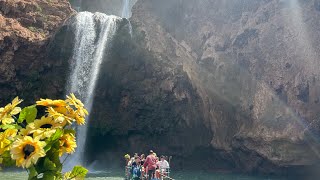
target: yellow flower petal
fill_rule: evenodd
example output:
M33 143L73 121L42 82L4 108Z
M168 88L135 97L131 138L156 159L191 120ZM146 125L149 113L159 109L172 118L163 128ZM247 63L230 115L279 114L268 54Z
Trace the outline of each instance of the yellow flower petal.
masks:
M37 101L36 104L40 106L44 106L57 107L65 106L67 105L65 101L63 100L58 100L44 99L40 99L40 101Z
M25 136L24 138L18 139L14 142L10 151L12 160L16 160L16 164L19 168L21 166L24 168L29 168L32 164L36 164L38 160L40 157L44 157L46 155L44 150L43 147L45 146L45 142L34 139L33 138L29 136Z
M71 154L74 153L77 146L75 138L73 135L74 134L64 134L60 139L60 150L59 155L61 156L65 153Z
M15 115L21 112L21 108L19 107L15 107L10 113L10 115Z

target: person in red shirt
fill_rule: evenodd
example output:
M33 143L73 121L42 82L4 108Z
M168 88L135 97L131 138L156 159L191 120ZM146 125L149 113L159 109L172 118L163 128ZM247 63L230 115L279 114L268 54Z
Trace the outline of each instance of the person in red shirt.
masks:
M155 171L157 167L156 162L157 164L157 160L155 156L154 157L154 153L151 149L150 152L145 161L143 165L146 170L147 167L148 171L148 180L152 180L150 179L154 178Z

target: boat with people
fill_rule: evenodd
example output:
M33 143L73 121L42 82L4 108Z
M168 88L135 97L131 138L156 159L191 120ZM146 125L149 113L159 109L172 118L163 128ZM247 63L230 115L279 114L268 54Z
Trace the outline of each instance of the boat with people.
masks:
M160 158L157 155L153 150L149 150L149 154L146 158L144 154L141 154L139 157L138 153L135 153L132 157L128 154L127 153L124 157L126 161L125 172L125 180L174 180L174 179L170 177L170 165L169 165L172 158L172 156L168 157L168 156L161 155Z

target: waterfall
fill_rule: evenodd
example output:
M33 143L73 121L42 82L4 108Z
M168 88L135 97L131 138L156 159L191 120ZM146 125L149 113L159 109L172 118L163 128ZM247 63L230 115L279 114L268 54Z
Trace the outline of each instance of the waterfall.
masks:
M122 16L122 17L128 19L130 18L130 8L129 5L130 7L129 1L130 0L123 0Z
M74 9L78 12L82 11L81 10L82 0L77 0L79 1L75 1L75 4L74 7L75 5Z
M103 62L104 54L105 50L109 47L117 28L116 23L121 18L114 16L110 16L100 13L81 12L76 15L75 32L75 41L72 60L70 67L71 71L67 91L69 93L73 92L83 101L85 106L90 114L93 102L95 88L99 73L101 63ZM87 131L87 126L89 123L89 118L88 116L86 125L77 127L77 144L78 146L75 153L71 156L72 158L66 163L71 166L85 163L83 162ZM99 28L98 32L95 28Z
M128 20L129 28L129 32L132 37L132 27L131 23L129 19L131 15L131 10L129 0L123 0L122 16L122 17L127 19Z

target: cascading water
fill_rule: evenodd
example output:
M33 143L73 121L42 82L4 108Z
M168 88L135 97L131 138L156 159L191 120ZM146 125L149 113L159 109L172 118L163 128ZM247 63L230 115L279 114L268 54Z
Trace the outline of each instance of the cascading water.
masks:
M129 28L129 32L132 37L132 27L131 23L129 19L131 15L130 1L129 3L129 1L131 0L123 0L122 16L124 18L128 19Z
M71 72L67 92L69 93L73 92L82 100L89 113L91 111L96 83L99 74L100 66L103 60L105 51L110 44L117 28L116 23L121 18L114 16L109 16L101 13L79 12L76 17L76 21L75 42L73 54L73 61L71 64ZM75 153L67 163L71 166L81 164L83 164L85 144L87 132L88 116L86 125L77 127L77 142L78 146ZM96 28L100 28L97 32Z
M126 19L130 18L130 6L129 8L130 5L129 0L123 0L122 16L124 18L128 18Z

